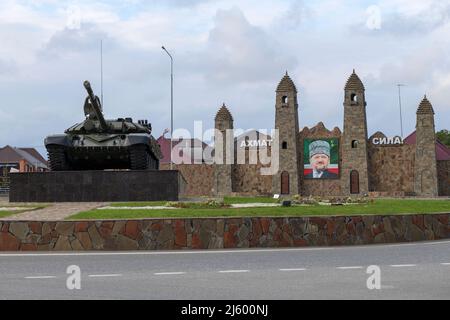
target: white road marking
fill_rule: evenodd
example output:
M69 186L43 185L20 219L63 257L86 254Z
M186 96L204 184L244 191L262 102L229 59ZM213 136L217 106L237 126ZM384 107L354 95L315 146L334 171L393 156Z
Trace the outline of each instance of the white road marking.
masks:
M30 277L25 277L25 279L53 279L57 277L55 276L28 276Z
M359 269L363 269L363 267L361 266L349 266L347 267L337 267L337 269L342 270L352 270Z
M154 275L160 276L167 275L183 275L187 273L185 272L165 272L161 273L155 273Z
M248 270L226 270L222 271L219 271L219 273L247 273L251 271Z
M284 272L290 272L301 271L305 271L308 269L302 268L298 268L296 269L279 269L279 271Z
M90 275L87 277L96 278L111 277L122 277L122 274L105 274L103 275Z
M441 265L446 266L450 266L450 263L441 263Z
M395 287L391 285L382 285L381 288L382 290L389 289L395 289Z
M406 264L404 265L390 265L390 267L397 268L403 268L412 267L416 267L416 265L414 264Z

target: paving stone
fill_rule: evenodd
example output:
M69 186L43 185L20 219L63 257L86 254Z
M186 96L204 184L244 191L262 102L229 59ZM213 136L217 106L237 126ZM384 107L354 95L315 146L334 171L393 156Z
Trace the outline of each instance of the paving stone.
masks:
M139 233L138 225L138 221L128 221L125 226L125 231L124 229L123 235L134 240L136 240L138 237L138 231Z
M71 216L80 212L92 210L100 207L104 207L109 205L109 203L102 203L99 202L95 203L58 203L52 204L45 208L38 210L30 211L14 215L3 219L7 221L62 221Z
M29 222L29 227L31 231L35 234L41 234L42 232L42 223L40 222L31 222L30 224Z
M71 246L73 250L78 251L83 251L84 249L81 243L78 239L73 239L75 240L71 241Z
M182 247L186 247L187 245L187 234L185 230L185 224L183 220L176 220L175 223L175 245Z
M20 240L24 240L28 234L30 230L28 225L27 223L19 222L14 222L10 224L9 230L11 234L15 236Z
M122 235L118 235L115 241L116 241L116 246L117 250L124 251L128 251L137 250L139 247L138 242L127 237Z
M410 241L421 241L425 240L425 236L424 233L418 226L411 224L406 233L406 239L408 239Z
M88 232L80 232L75 234L80 243L85 250L91 250L92 248L92 243Z
M244 241L248 240L248 236L250 232L249 227L248 229L247 225L242 225L238 233L238 241Z
M0 232L0 251L16 251L18 250L20 246L20 242L16 237L9 233L4 232Z
M214 236L216 237L212 237L209 243L208 249L223 249L224 245L224 241L222 237Z
M95 225L92 225L88 230L89 235L91 240L93 249L95 250L99 250L103 249L104 241L104 240L99 233Z
M51 234L53 227L54 223L44 223L42 229L42 235L45 236Z
M112 233L111 233L113 236L117 235L124 230L125 227L127 222L125 221L116 221L112 230Z
M38 246L37 244L29 243L24 243L26 244L22 244L20 248L20 251L29 252L37 251L38 250Z
M87 222L76 222L74 232L76 233L83 232L87 232L89 225L89 223Z
M382 244L386 242L385 234L384 233L381 233L377 234L374 238L374 243L378 244Z
M225 221L222 219L218 219L216 225L216 233L219 237L223 237L225 226Z
M158 243L163 244L168 241L173 240L174 236L174 233L171 225L164 225L163 229L160 232L158 236L157 241Z
M67 236L60 236L58 239L54 248L55 251L71 251L72 249L70 242Z
M69 236L73 234L74 230L74 223L72 222L58 222L56 225L55 229L58 233L59 234L65 236Z
M200 239L200 245L202 249L204 249L208 248L212 235L212 231L209 229L202 227L199 232L198 234Z

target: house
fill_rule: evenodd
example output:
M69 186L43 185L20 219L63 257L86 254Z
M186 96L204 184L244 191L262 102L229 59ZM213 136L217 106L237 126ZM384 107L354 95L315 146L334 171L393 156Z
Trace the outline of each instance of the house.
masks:
M47 161L36 149L32 148L18 148L12 147L8 145L0 149L0 171L2 176L6 176L13 168L19 172L41 172L48 171Z
M209 152L211 155L214 149L207 144L198 139L174 139L172 145L173 143L173 151L171 154L171 140L163 135L156 140L160 146L163 157L160 161L161 165L166 165L171 163L171 156L173 156L173 162L177 164L200 164L204 162L203 156L204 152Z

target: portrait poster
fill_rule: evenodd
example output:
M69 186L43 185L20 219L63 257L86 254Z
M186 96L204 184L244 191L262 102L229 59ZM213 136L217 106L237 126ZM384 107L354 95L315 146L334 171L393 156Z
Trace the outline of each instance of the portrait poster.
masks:
M322 139L304 139L304 175L305 179L339 179L340 175L339 160L339 139L335 138L326 138Z

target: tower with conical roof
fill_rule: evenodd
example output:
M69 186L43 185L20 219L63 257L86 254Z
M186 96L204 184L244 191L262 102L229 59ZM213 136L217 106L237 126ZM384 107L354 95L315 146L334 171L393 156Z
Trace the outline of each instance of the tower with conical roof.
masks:
M436 139L435 132L434 111L432 105L425 95L418 108L417 112L416 135L416 150L414 172L414 188L417 196L432 197L438 196L438 181L436 155Z
M342 139L342 146L341 185L343 195L362 195L369 192L368 163L368 148L367 146L368 136L366 110L365 88L362 82L354 70L349 78L344 89L345 93L344 102L344 127Z
M299 163L299 126L298 111L297 88L292 80L287 73L282 79L279 84L276 91L276 104L275 127L278 131L279 169L277 173L273 175L272 189L274 194L294 195L299 194L300 190ZM276 151L277 148L272 147L272 158L277 156Z
M233 123L233 118L230 112L224 103L216 115L215 120L215 127L216 131L215 140L215 157L216 161L214 178L215 180L214 186L216 195L228 195L232 193L232 169L234 161L234 153L233 148L234 144Z

